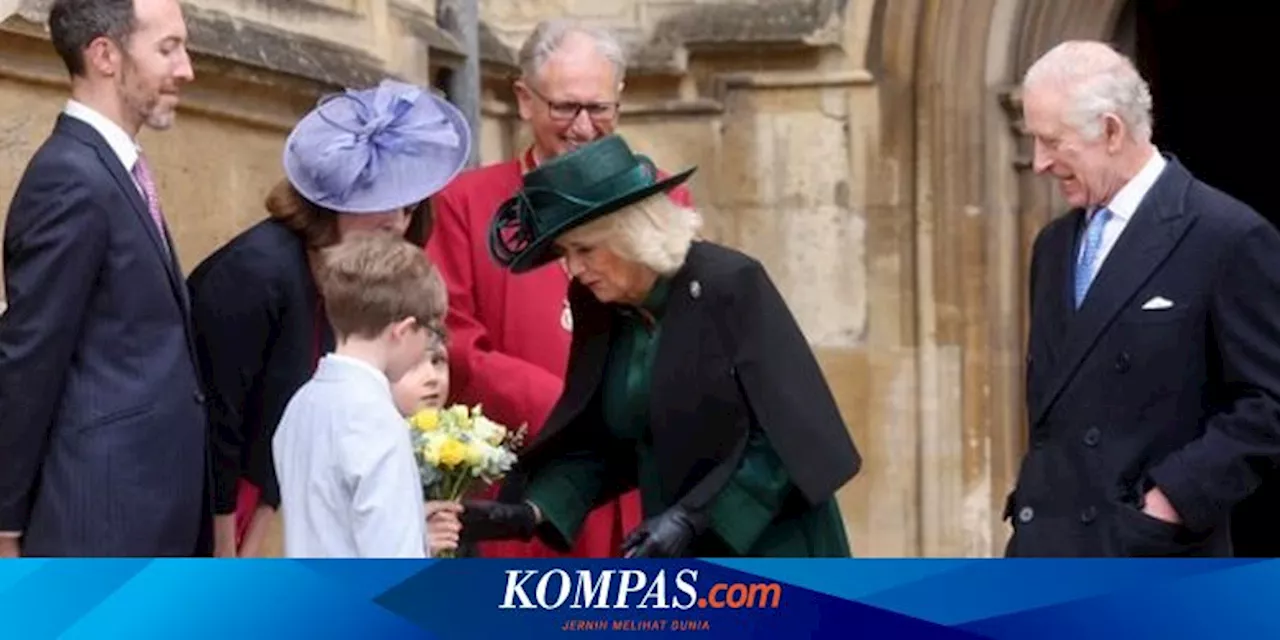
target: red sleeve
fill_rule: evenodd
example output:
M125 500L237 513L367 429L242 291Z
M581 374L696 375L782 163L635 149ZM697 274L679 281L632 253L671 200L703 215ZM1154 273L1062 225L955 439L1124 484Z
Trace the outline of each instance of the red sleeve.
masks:
M563 383L560 377L535 364L509 356L496 350L485 326L476 316L476 297L477 285L472 252L475 246L471 238L470 221L465 212L447 192L434 199L434 226L427 247L428 254L439 270L447 286L449 307L446 323L449 335L450 381L450 401L483 405L487 416L514 427L527 422L531 437L540 428L561 394Z

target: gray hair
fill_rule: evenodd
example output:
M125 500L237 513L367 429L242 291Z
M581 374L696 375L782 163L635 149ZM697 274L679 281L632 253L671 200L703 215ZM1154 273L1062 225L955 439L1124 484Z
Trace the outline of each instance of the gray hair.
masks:
M1148 83L1142 78L1132 61L1105 43L1093 41L1067 41L1056 46L1041 57L1026 72L1023 83L1024 90L1031 86L1052 83L1066 90L1069 102L1067 113L1068 123L1087 139L1095 139L1102 134L1102 116L1112 113L1123 122L1134 140L1148 143L1152 135L1152 97Z
M106 37L124 46L136 27L134 0L56 0L50 9L48 21L52 45L72 77L83 76L85 72L84 50L98 37Z
M614 66L616 82L622 83L625 77L627 57L624 47L612 31L604 28L592 26L568 19L551 19L540 22L523 44L519 52L519 64L523 79L532 80L551 55L562 45L564 40L571 34L585 35L593 40L600 54Z
M563 240L583 242L589 244L600 243L624 258L641 264L664 276L673 275L684 263L690 247L702 225L702 217L697 211L677 205L666 193L660 192L566 233Z

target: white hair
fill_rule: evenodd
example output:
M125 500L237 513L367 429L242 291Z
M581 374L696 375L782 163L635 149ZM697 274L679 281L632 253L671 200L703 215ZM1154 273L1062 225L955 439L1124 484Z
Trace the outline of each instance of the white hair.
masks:
M614 66L616 83L622 83L626 73L627 56L624 47L611 30L589 25L568 19L549 19L539 23L521 47L518 59L522 77L527 80L532 80L547 60L563 43L566 38L573 34L585 35L593 40L600 54Z
M601 244L625 259L639 263L664 276L671 276L683 266L691 245L702 225L702 217L697 211L677 205L666 193L660 192L567 232L562 240L590 244Z
M1150 142L1152 134L1152 99L1149 86L1129 59L1105 43L1093 41L1067 41L1056 46L1041 57L1025 73L1022 89L1049 84L1066 91L1069 103L1066 115L1067 123L1087 139L1096 139L1102 135L1103 116L1113 114L1123 122L1131 138L1139 142Z

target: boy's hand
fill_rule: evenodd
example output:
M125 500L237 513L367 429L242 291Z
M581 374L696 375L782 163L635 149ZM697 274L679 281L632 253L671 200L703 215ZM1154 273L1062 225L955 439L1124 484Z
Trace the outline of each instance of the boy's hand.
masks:
M430 555L434 556L443 551L451 551L457 549L462 526L458 516L463 510L462 505L456 502L446 501L427 501L425 505L428 544Z

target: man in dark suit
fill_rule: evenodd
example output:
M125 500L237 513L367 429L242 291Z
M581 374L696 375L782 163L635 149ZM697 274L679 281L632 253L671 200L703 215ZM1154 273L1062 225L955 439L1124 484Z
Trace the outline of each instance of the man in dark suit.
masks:
M147 163L134 139L142 126L166 130L173 122L179 86L194 77L185 46L187 33L178 0L57 0L49 13L51 39L71 75L72 96L51 134L32 159L13 198L4 233L4 272L9 308L0 319L0 452L0 556L189 556L209 549L206 426L191 337L186 291Z
M1101 42L1067 42L1046 53L1025 75L1022 98L1026 128L1034 136L1036 172L1052 174L1073 211L1049 224L1036 239L1031 270L1031 320L1027 380L1030 446L1004 512L1015 528L1006 553L1013 556L1231 556L1231 509L1255 490L1280 457L1280 233L1249 207L1193 177L1175 158L1163 155L1151 143L1151 97L1147 86L1129 61Z

